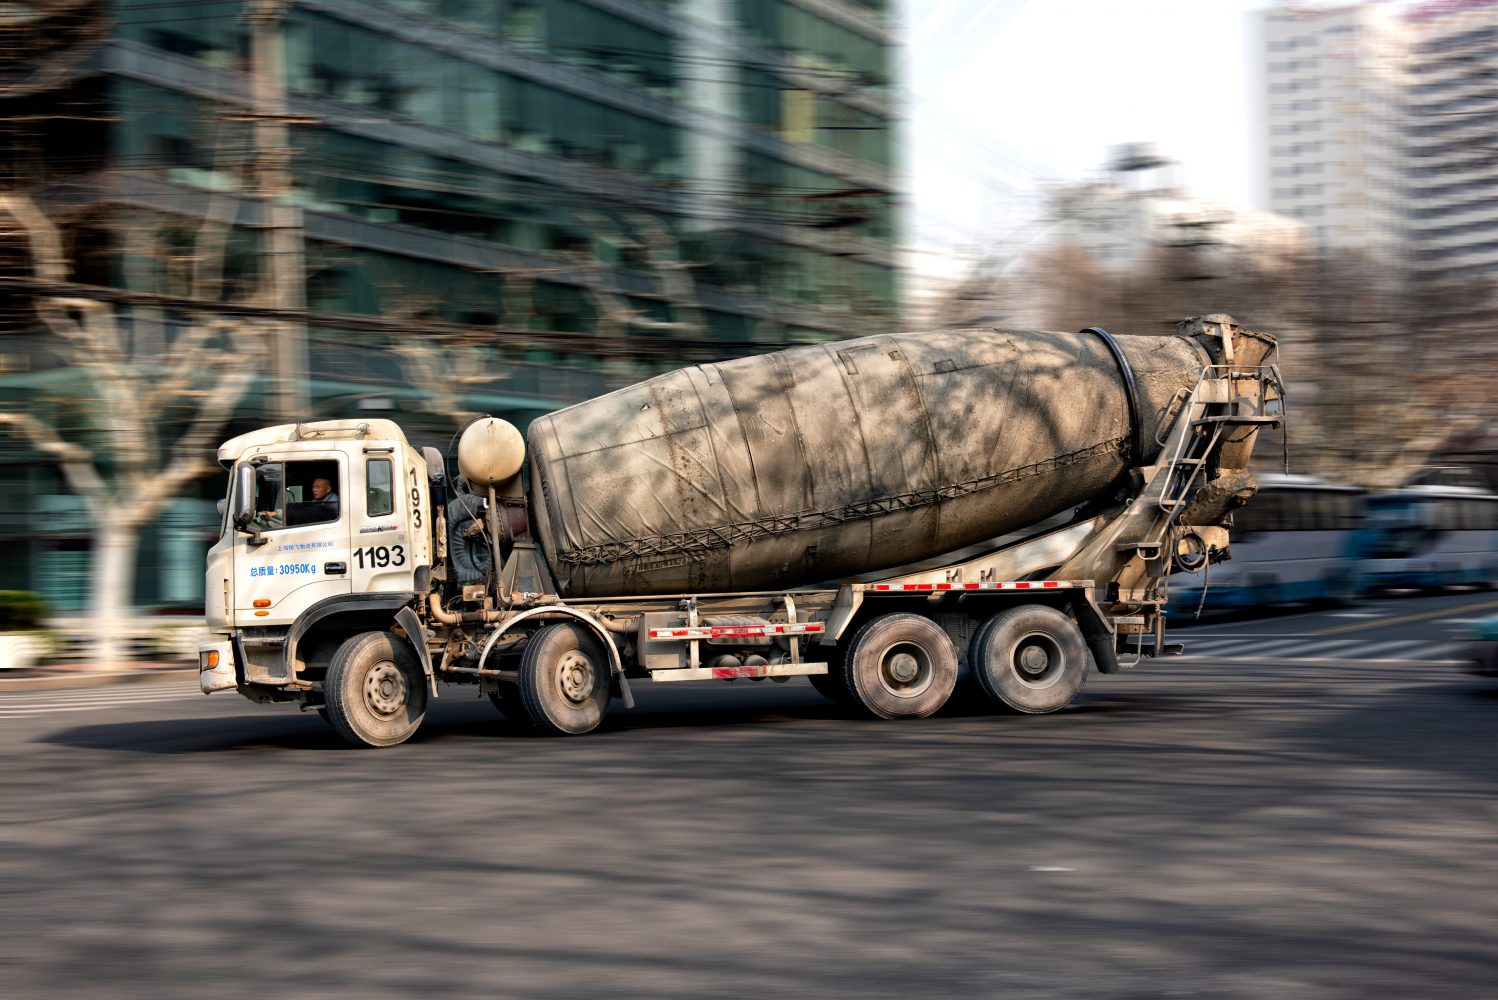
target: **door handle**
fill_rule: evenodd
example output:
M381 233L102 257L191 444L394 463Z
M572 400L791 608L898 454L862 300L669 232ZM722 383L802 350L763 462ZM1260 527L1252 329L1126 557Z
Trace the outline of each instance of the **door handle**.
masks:
M347 564L344 562L329 562L324 564L324 573L328 575L343 575L347 573Z

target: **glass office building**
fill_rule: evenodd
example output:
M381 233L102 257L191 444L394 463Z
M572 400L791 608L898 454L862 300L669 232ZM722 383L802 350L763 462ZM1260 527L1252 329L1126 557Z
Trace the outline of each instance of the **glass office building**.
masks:
M308 417L392 415L421 432L451 434L400 348L427 348L463 375L462 404L525 424L535 415L682 364L888 330L900 325L893 5L875 0L58 0L0 25L0 113L4 186L27 190L60 226L76 283L120 290L119 308L145 340L169 337L199 296L251 304L265 246L257 184L268 153L255 139L254 17L271 18L281 47L288 122L284 164L296 213L306 319L301 352ZM7 504L0 586L44 590L62 607L76 606L88 551L77 504L45 461L9 436L0 440ZM86 390L69 382L26 310L26 291L0 291L0 328L7 340L0 396L33 400L44 383L63 396ZM138 594L145 603L190 604L201 588L192 525L212 522L208 484L201 499L179 500L168 517L185 535L143 554ZM211 292L193 280L206 220L223 224ZM0 266L8 277L33 278L15 241L0 246ZM236 427L278 419L255 391L241 408Z

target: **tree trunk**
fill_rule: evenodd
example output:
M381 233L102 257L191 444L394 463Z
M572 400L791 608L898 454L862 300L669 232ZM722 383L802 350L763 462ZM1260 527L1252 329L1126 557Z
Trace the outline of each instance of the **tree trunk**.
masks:
M139 535L139 527L116 522L102 525L95 533L94 542L91 611L93 617L94 646L90 657L98 670L113 671L125 669L128 661L128 646L123 635L130 623L129 619Z

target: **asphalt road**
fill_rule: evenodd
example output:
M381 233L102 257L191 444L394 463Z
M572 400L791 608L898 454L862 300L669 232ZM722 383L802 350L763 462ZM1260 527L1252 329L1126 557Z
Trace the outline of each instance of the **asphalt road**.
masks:
M1 696L0 994L9 997L1098 997L1349 998L1498 996L1498 683L1466 677L1455 665L1460 620L1498 611L1491 593L1371 602L1340 612L1206 623L1181 631L1189 655L1093 679L1072 708L1044 718L951 711L915 724L854 720L803 684L636 686L639 706L579 740L526 738L483 703L450 689L413 743L386 752L346 749L317 717L165 684Z

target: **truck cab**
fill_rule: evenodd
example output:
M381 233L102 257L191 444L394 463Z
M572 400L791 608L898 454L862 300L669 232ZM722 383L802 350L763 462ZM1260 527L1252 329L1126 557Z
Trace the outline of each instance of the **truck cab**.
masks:
M380 610L388 623L392 609L410 604L425 588L431 565L432 534L429 527L426 464L394 422L387 420L336 420L268 427L227 441L218 451L219 462L231 471L219 538L208 554L205 604L210 630L235 637L223 644L214 683L221 687L282 686L308 680L328 650L300 648L297 639L316 623L321 637L342 619L355 632L371 611Z

